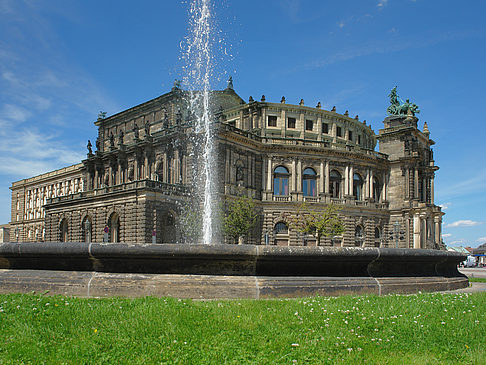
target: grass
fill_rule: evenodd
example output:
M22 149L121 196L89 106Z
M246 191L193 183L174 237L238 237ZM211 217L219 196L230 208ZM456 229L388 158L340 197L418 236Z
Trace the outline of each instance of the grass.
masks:
M478 278L468 277L468 280L471 282L477 282L486 283L486 278Z
M0 364L37 363L97 364L102 363L123 364L152 363L175 364L314 364L336 363L359 364L365 363L382 364L486 364L486 293L469 294L434 294L346 297L332 298L322 297L282 300L194 301L152 297L132 299L115 298L93 299L18 294L0 295Z

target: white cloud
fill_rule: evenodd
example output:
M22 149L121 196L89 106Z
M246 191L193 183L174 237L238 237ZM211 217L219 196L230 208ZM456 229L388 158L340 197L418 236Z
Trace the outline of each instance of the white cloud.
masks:
M438 205L440 206L442 210L446 210L453 204L450 202L446 202L448 203L443 203Z
M383 8L388 4L388 0L378 0L377 7L381 9L382 8Z
M485 222L481 222L470 220L459 220L449 224L447 224L443 227L445 228L464 227L468 227L480 225L484 223Z
M464 239L460 239L458 240L453 241L449 243L447 244L449 245L455 245L464 244L466 241Z
M485 237L481 237L476 240L478 242L482 243L486 243L486 235Z
M19 176L32 176L65 166L79 162L84 158L83 154L79 152L82 149L77 146L66 146L56 140L56 136L32 130L22 130L18 132L10 131L10 138L2 138L3 142L0 146L0 174Z
M0 111L0 119L5 119L9 121L16 122L24 122L32 115L29 111L22 107L16 105L10 104L4 104Z
M309 22L316 20L322 17L326 13L322 11L318 11L314 8L306 7L302 6L302 0L283 0L279 3L282 10L289 18L292 23L297 24Z
M442 234L443 239L444 238L447 238L452 236L453 235L448 233L446 234Z
M294 67L288 72L302 72L302 70L309 70L326 67L332 64L338 63L362 57L378 54L386 54L403 51L409 49L416 49L423 48L449 41L459 40L472 37L477 36L478 32L472 31L463 31L461 32L454 32L430 34L419 39L415 39L403 37L399 40L395 39L382 41L378 40L369 41L360 47L352 47L340 50L336 50L330 54L327 52L325 57L312 60L305 64Z

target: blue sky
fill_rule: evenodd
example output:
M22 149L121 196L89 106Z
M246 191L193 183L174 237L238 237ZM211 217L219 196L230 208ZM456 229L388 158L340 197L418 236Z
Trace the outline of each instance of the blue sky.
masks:
M284 94L288 103L298 104L302 97L307 105L315 105L319 100L327 110L334 106L342 113L346 110L371 124L376 133L382 127L390 89L396 85L401 99L409 98L420 106L420 128L426 120L432 137L437 143L434 149L436 164L441 167L436 176L436 203L442 205L445 213L443 229L445 242L449 244L477 246L486 241L486 162L486 128L484 119L486 38L486 1L386 0L325 1L319 0L215 1L215 18L220 27L215 37L223 39L217 59L215 87L224 89L227 76L233 75L236 91L246 100L251 96L258 100L264 93L268 101L279 101ZM175 78L182 78L181 44L187 33L188 1L142 1L0 0L0 207L0 223L10 222L10 182L78 162L85 156L87 139L95 140L96 132L93 122L100 110L113 114L169 91Z

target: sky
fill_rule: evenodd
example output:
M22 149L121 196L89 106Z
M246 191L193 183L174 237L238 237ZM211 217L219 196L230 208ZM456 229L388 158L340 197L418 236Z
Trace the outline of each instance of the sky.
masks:
M346 110L371 124L376 134L383 126L390 90L397 85L399 97L419 104L419 128L426 120L433 140L435 163L440 167L435 180L435 200L446 214L443 219L443 238L447 245L476 247L486 241L486 127L482 108L485 98L486 25L483 18L486 11L486 2L481 0L452 1L432 0L244 0L213 0L214 34L217 46L213 87L223 89L229 76L233 77L235 90L246 101L251 95L258 101L263 93L269 102L279 102L283 95L289 104L298 104L302 98L306 105L316 105L319 100L327 111L334 105L341 114ZM183 77L182 49L188 33L189 1L65 0L0 0L0 223L9 223L11 198L9 187L12 182L79 162L85 158L87 139L95 140L97 133L94 123L99 111L114 114L170 91L175 79Z

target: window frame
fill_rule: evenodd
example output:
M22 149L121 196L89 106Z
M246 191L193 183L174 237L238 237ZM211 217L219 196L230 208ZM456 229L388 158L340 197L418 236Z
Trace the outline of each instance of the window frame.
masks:
M280 165L275 167L273 171L273 196L289 196L289 180L290 174L288 169L284 165ZM286 171L276 171L281 168Z
M313 131L314 127L314 120L310 119L306 119L305 122L305 130L308 131ZM310 129L309 127L310 124Z
M287 117L287 129L296 129L296 120L298 120L294 117ZM292 121L293 126L291 126L290 122Z
M303 170L302 177L302 188L303 196L306 197L316 197L317 195L317 175L316 171L312 168L308 167ZM307 171L308 173L305 172Z
M278 117L277 116L269 115L267 117L267 127L277 127L278 119Z

